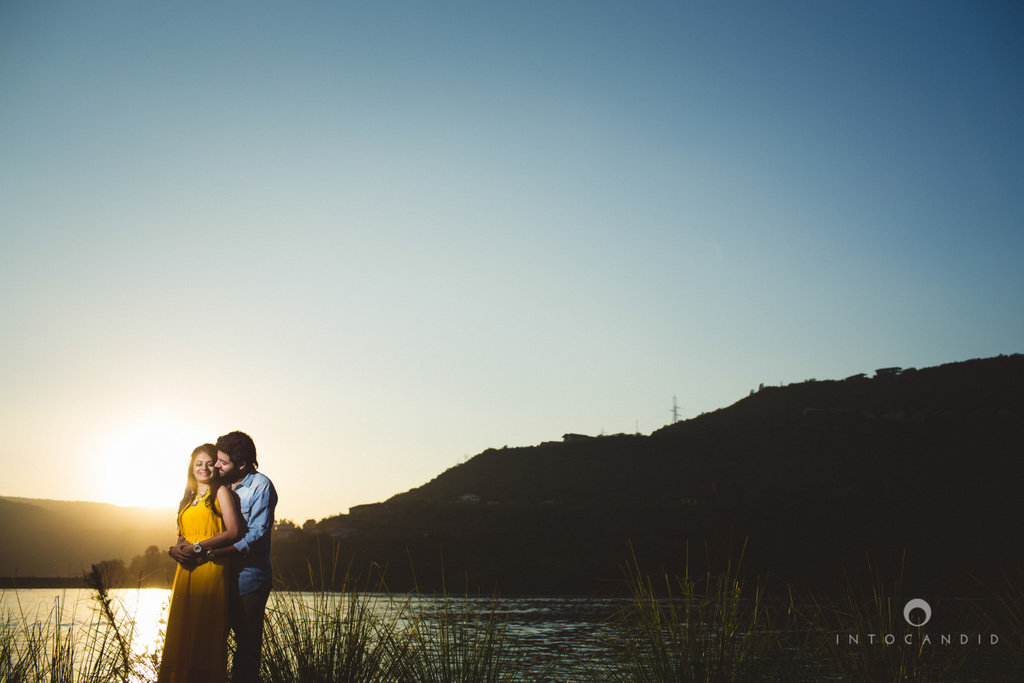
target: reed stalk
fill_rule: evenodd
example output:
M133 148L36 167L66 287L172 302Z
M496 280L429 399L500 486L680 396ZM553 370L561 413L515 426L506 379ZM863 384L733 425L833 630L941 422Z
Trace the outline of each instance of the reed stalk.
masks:
M1004 675L1013 676L1013 680L1024 680L1024 570L1019 570L1016 574L1004 575L1003 580L1000 584L990 589L992 598L982 603L974 603L973 608L974 614L987 631L999 639L998 646L993 649L993 655L981 665Z
M744 681L791 680L783 669L782 645L770 621L762 585L748 589L730 562L722 573L707 572L696 576L687 572L682 576L663 575L657 581L642 572L635 557L625 572L632 599L631 604L614 615L605 634L611 661L591 675L592 679L620 683L730 683Z
M116 659L110 674L123 683L129 683L135 668L131 650L131 636L134 631L134 626L132 622L128 635L124 634L114 612L113 600L107 580L95 563L85 575L85 581L87 586L94 591L102 619L108 628L101 633L102 643L106 643L108 634L115 648Z
M421 683L509 683L542 680L551 664L531 662L510 630L506 614L502 613L497 598L486 601L474 600L467 595L457 600L445 594L434 598L418 599L414 622L396 641L398 658L402 663L401 681Z
M301 594L277 593L268 609L264 640L262 675L265 683L317 683L328 681L339 683L375 683L395 680L396 664L393 657L394 620L377 613L371 596L350 590L338 593L319 591Z
M33 621L19 609L18 614L8 610L0 618L0 681L7 683L105 683L116 680L144 683L147 679L130 666L124 667L126 651L121 651L121 643L113 636L107 620L113 617L112 608L104 615L97 614L89 623L77 628L66 625L75 622L74 611L67 611L61 598L57 598L53 607L44 620ZM128 654L127 662L132 662L133 658Z
M19 683L26 681L41 680L46 670L45 663L46 639L40 624L27 624L22 614L16 614L11 611L5 611L0 617L0 672L0 681Z
M398 679L399 664L395 659L393 645L400 613L395 610L381 581L373 591L361 590L349 567L342 573L341 590L333 589L339 570L337 547L326 565L322 556L316 567L308 563L309 582L313 589L305 592L275 590L267 610L262 661L262 678L267 683L383 683Z
M905 620L904 609L908 599L902 594L900 577L889 585L877 576L868 591L858 591L848 580L843 590L844 597L837 600L820 601L809 595L802 602L805 606L804 618L816 643L813 659L818 676L856 683L946 683L963 679L967 648L943 645L940 636L928 634L928 629L914 627ZM952 613L953 604L936 602L933 606L942 610L946 616L942 630L953 631L963 627L961 615Z

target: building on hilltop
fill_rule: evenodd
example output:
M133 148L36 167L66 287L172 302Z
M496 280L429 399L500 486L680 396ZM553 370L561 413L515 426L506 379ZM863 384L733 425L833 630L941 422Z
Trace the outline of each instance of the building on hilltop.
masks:
M595 438L587 435L586 435L572 433L568 433L563 436L563 442L575 442L589 440Z

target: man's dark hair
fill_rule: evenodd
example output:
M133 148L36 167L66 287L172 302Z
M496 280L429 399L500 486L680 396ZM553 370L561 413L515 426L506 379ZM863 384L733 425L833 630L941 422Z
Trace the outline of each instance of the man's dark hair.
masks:
M253 440L246 434L240 431L234 431L218 438L216 444L218 450L228 455L233 464L237 467L244 462L248 463L253 469L258 469L256 449Z

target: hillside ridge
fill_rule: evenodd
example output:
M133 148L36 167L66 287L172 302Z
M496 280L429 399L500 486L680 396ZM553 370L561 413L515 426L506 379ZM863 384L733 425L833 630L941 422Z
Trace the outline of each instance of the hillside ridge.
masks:
M889 434L893 425L905 423L921 427L918 431L938 430L973 420L1009 418L1022 415L1022 388L1024 384L1024 356L1017 354L952 363L868 378L858 375L842 380L810 380L781 387L764 387L729 406L657 429L650 436L621 434L606 436L565 435L563 441L515 448L488 449L416 488L390 497L388 504L453 501L473 495L485 502L531 502L583 500L594 503L599 494L615 496L599 483L594 468L615 479L620 498L635 497L615 469L625 463L632 469L652 465L665 474L685 456L690 456L693 467L712 457L748 458L752 466L770 466L798 456L808 431L835 430L835 436L861 431L860 437ZM571 481L552 482L552 476L564 480L584 469L592 473L574 487ZM660 491L666 480L636 483L649 491ZM683 498L692 499L698 485L685 481Z
M702 548L708 562L727 559L744 546L747 571L805 585L828 584L869 557L875 566L900 564L913 586L963 596L986 577L996 581L1003 570L1024 564L1024 538L1015 501L1024 470L1020 447L1024 426L1024 356L1015 354L914 370L762 388L727 407L667 426L648 435L565 436L562 441L515 448L488 449L419 486L380 503L364 505L291 534L276 548L295 577L327 537L357 573L368 575L386 566L391 587L437 587L445 575L462 577L480 589L517 593L594 593L614 585L631 553L666 571L682 573L695 562L690 549Z

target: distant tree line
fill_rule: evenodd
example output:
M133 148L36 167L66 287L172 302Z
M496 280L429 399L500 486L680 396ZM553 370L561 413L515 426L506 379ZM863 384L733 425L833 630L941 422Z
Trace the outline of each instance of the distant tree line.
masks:
M110 559L99 562L95 566L107 585L117 587L167 588L172 585L176 564L165 551L152 544L140 555L135 556L127 565L120 559Z

